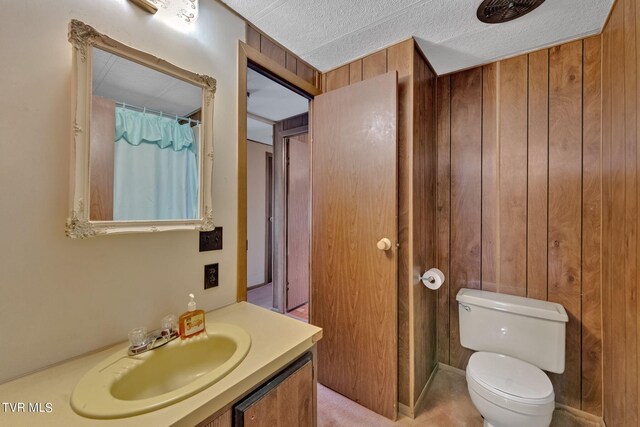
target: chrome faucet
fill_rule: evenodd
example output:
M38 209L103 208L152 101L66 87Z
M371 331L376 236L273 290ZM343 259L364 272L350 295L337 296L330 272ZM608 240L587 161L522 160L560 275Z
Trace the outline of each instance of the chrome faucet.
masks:
M176 317L173 315L167 315L162 320L162 328L147 333L146 328L142 327L138 327L131 330L128 335L130 343L128 350L128 355L137 355L160 347L177 338L179 334L176 324Z

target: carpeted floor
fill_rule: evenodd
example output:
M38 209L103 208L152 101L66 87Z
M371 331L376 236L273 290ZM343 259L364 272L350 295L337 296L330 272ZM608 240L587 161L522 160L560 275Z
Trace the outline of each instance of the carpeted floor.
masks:
M248 290L247 295L247 302L269 309L273 308L273 287L272 283Z
M248 302L270 310L273 306L273 285L271 282L270 284L258 287L248 290L247 297ZM308 323L309 315L309 304L307 303L285 314L298 320Z
M319 384L318 389L318 427L391 427L395 426L406 427L420 426L447 427L482 427L483 422L482 418L475 408L468 394L465 377L458 372L441 369L437 373L426 398L424 406L415 419L400 416L399 421L393 422L367 409ZM556 409L551 427L596 427L601 425L597 422L590 419L582 419L563 409Z

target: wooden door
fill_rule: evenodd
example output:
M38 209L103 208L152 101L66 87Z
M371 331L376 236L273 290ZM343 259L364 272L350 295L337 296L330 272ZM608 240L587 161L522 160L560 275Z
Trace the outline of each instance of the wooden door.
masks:
M323 338L318 344L318 381L331 389L388 418L395 419L397 412L397 247L397 74L393 72L317 96L313 108L312 177L312 292L311 323L323 328ZM378 249L377 244L386 237L391 243L389 250Z
M309 262L310 240L310 221L309 217L310 205L310 191L309 154L308 133L288 138L287 206L287 312L308 302L309 298Z

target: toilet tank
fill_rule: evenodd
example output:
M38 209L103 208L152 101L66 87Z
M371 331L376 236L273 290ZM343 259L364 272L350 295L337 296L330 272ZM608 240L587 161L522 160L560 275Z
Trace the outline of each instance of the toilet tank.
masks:
M498 353L514 357L528 362L544 370L556 373L564 373L565 363L565 327L569 317L561 304L510 295L472 289L461 289L458 293L460 338L462 346L472 350Z

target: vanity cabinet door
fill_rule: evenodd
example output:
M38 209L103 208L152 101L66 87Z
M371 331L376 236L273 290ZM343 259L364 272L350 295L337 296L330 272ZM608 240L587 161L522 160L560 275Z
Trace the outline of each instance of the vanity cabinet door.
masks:
M198 427L232 427L232 412L230 408L229 410L225 412L221 415L214 419L198 425Z
M314 419L315 415L315 397L311 354L304 356L268 382L239 404L234 407L234 427L288 427L292 426L311 427L315 425Z

